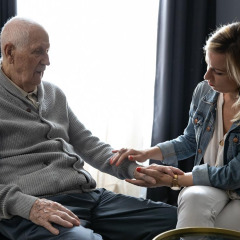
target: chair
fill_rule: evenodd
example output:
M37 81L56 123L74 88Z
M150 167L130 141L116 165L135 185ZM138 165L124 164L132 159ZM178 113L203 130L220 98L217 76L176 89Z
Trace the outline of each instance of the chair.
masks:
M220 228L216 228L196 227L190 227L188 228L182 228L171 230L165 232L160 234L153 238L153 240L178 240L182 238L186 237L186 239L199 239L202 237L206 237L204 238L205 240L207 236L209 239L213 239L218 240L222 239L227 240L239 240L240 238L240 232L238 231L231 230ZM191 237L193 238L188 238Z

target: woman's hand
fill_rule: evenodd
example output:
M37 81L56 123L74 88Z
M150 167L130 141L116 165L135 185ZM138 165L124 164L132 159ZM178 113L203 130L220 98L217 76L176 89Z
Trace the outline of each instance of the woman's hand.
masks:
M162 160L162 154L160 148L156 147L152 147L152 148L145 150L139 150L123 148L119 150L113 150L112 152L116 154L110 159L110 164L118 166L125 160L141 162L147 161L145 160L149 159Z
M135 179L126 179L126 181L130 183L138 186L149 187L171 186L172 185L172 181L174 174L180 175L184 175L183 171L177 168L170 166L161 166L163 165L152 164L152 165L145 167L140 167L136 168L134 175Z

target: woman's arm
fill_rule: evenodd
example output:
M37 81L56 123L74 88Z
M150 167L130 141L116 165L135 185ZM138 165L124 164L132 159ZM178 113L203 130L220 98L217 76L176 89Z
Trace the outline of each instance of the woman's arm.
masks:
M112 165L116 164L116 166L119 166L123 161L127 159L131 161L143 162L147 160L147 159L162 160L163 160L163 156L160 148L156 146L145 150L142 150L126 149L115 150L112 152L116 154L111 158L110 162Z
M133 184L138 186L151 187L156 187L165 186L172 187L174 174L175 175L177 175L177 179L178 183L177 184L182 187L187 186L192 186L193 184L192 172L186 173L182 172L180 169L169 166L165 166L153 164L152 165L145 167L138 167L135 172L134 177L135 175L135 179L127 179L126 181ZM148 181L148 177L150 177L156 181ZM143 176L144 174L145 178Z

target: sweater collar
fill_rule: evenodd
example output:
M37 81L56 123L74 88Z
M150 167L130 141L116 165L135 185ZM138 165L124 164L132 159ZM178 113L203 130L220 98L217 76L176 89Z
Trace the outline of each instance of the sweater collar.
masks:
M30 94L35 94L37 97L38 93L38 87L37 87L30 93L27 92L22 89L7 77L3 71L0 62L0 85L8 91L12 93L14 95L19 97L20 96L24 96L24 98L28 96Z

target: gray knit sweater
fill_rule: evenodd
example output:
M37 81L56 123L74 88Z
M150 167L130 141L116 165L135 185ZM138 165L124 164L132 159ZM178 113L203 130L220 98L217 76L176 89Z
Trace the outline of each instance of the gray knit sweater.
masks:
M112 155L112 149L109 145L102 142L96 137L91 134L77 118L68 106L65 96L61 90L52 84L43 81L38 87L38 100L40 105L38 110L28 101L16 87L12 85L0 69L0 219L8 219L15 215L28 219L31 208L36 198L70 192L77 192L90 191L96 187L96 183L89 173L83 169L84 161L104 172L108 173L121 179L132 178L134 170L137 165L127 161L118 167L109 165L109 160Z

